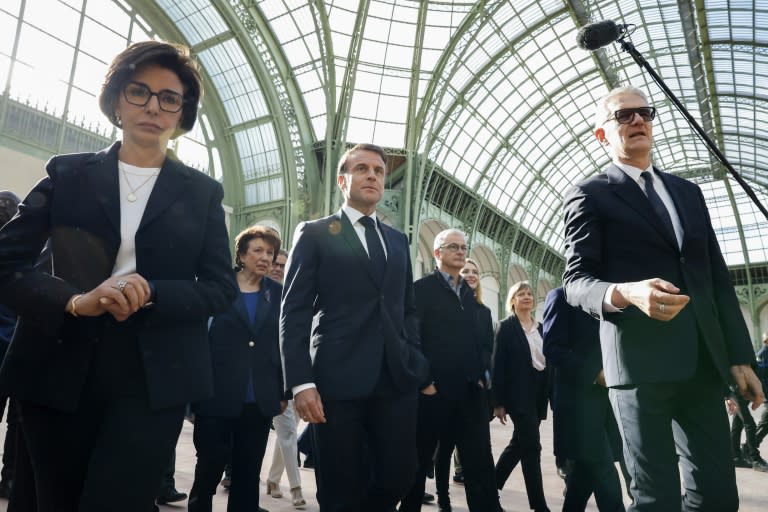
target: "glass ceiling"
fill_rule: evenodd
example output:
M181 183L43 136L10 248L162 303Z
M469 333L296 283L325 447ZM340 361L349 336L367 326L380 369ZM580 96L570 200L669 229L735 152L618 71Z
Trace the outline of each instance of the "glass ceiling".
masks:
M660 114L655 129L655 163L665 170L695 178L704 188L729 265L744 263L733 208L721 180L714 180L711 156L683 119L628 55L613 45L600 53L603 57L575 48L576 31L587 21L607 19L638 25L631 40L697 119L709 119L705 125L733 164L761 192L766 186L766 88L768 69L768 1L703 1L704 11L696 12L696 3L628 0L587 2L553 0L465 2L392 0L303 2L284 0L263 0L257 4L273 28L302 91L317 141L326 138L328 113L325 90L333 89L335 105L342 101L345 71L356 64L347 140L368 141L427 154L432 162L467 186L485 204L505 214L559 253L563 247L559 208L566 187L606 166L610 158L592 137L590 122L594 102L614 85L634 84L648 91ZM735 202L742 219L750 261L766 261L763 221L734 182ZM408 103L414 102L417 113L417 147L408 148ZM359 52L350 51L356 26L361 29L362 41ZM357 11L367 3L368 9L364 24L356 24ZM313 11L315 5L325 6L325 25Z
M195 132L179 142L190 160L220 178L237 172L245 205L256 205L286 198L288 184L294 181L297 140L371 142L413 155L424 155L442 172L454 178L485 207L508 218L558 253L563 250L560 203L569 185L606 167L610 158L593 137L590 123L594 102L613 86L633 84L646 90L660 113L655 124L655 163L663 169L693 179L702 187L728 264L768 261L765 220L733 182L731 197L710 154L658 88L617 44L592 54L575 47L576 32L585 22L608 19L637 25L632 42L721 147L733 165L765 200L768 170L768 0L711 0L668 2L641 0L489 0L476 2L395 0L28 0L4 0L0 6L0 79L10 97L103 133L111 130L93 100L108 59L131 41L168 33L146 22L159 12L193 46L213 87L206 101L220 104L219 128L212 130L205 113ZM220 169L223 143L233 145L238 169ZM299 94L287 105L286 95L272 90L276 76ZM251 41L243 27L264 31L264 41ZM295 112L297 123L283 119L285 112ZM253 19L233 22L247 10ZM742 250L738 213L747 250ZM281 142L286 132L293 140Z

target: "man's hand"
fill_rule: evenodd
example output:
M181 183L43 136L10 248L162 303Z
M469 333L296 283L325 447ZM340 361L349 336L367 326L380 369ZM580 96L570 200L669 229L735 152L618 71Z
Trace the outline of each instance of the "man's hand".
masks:
M766 400L763 392L762 385L760 381L752 369L749 365L734 365L730 367L731 374L740 394L747 400L753 403L751 407L754 411Z
M504 406L497 406L495 407L494 408L494 416L500 420L501 424L506 425L506 411Z
M433 382L430 385L421 390L422 395L423 394L429 396L433 395L437 393L437 390Z
M680 289L673 284L659 278L655 278L643 281L617 284L614 288L611 298L611 303L618 308L623 308L633 304L651 318L662 321L668 321L672 319L691 301L689 296L679 294Z
M294 397L294 404L296 412L301 419L309 423L325 423L326 420L320 396L316 388L309 388L299 392Z

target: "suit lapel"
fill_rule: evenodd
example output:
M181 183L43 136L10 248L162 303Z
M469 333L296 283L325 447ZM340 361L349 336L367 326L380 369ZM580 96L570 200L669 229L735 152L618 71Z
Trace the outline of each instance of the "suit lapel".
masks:
M183 195L190 177L188 173L192 172L182 164L169 155L165 160L163 164L147 203L137 233L159 216L162 212L175 202L177 198Z
M644 219L669 243L678 248L677 242L660 221L654 211L648 199L640 188L640 186L625 173L615 165L610 165L606 171L610 185L612 185L611 190L633 209L638 215Z
M386 226L377 219L377 223L381 231L385 246L386 262L385 271L383 281L387 283L391 270L395 250L399 250L399 247L395 248L394 240L392 234L392 229L388 226Z
M341 233L343 238L350 246L353 250L362 266L364 267L372 281L376 284L377 288L382 283L377 283L373 270L372 264L369 257L352 224L347 216L343 213L343 209L336 213L342 226Z
M84 176L88 187L105 214L117 237L117 243L120 243L120 202L119 193L118 154L120 144L117 142L109 148L94 155Z
M683 208L682 205L691 204L684 195L686 193L684 188L679 186L678 180L670 179L669 175L655 168L658 173L659 178L662 180L673 201L675 210L683 230L683 234L681 248L685 243L685 234L688 232L691 225L691 220L689 216L691 213L690 208Z

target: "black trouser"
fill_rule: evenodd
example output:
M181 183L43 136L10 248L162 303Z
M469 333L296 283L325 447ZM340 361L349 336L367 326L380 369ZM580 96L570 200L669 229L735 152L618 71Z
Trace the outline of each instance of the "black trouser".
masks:
M495 512L500 510L498 492L495 485L490 438L486 392L478 387L468 384L466 392L459 400L441 396L439 389L437 394L430 396L420 394L418 417L418 440L419 468L413 485L401 503L400 512L416 512L421 510L427 472L433 463L433 457L439 441L443 440L448 444L455 444L461 453L467 503L470 511L477 512Z
M189 494L188 511L193 512L212 512L212 502L224 468L231 456L232 471L227 510L231 512L255 512L259 507L259 476L268 438L269 428L272 417L263 415L256 404L245 404L239 417L218 417L197 415L195 421L193 439L197 454L197 462L195 468L194 482Z
M740 443L742 430L744 431L746 443L746 458L751 461L760 456L756 435L757 427L749 409L749 402L737 393L730 396L736 405L736 410L731 424L730 435L731 450L734 457L741 457L741 450Z
M509 414L515 429L512 438L499 457L495 469L496 480L498 488L502 489L507 479L518 463L521 463L530 508L536 510L545 510L547 507L544 495L541 468L541 451L539 427L540 421L535 415Z
M759 421L757 425L756 432L755 441L758 448L768 433L768 401L766 401L763 407L763 411Z
M175 446L171 456L171 457L164 473L161 479L160 494L162 494L167 491L171 491L175 490L175 475L176 453Z
M403 394L375 396L354 400L335 401L326 399L323 404L327 422L315 425L314 453L317 496L321 512L390 512L411 484L416 468L416 425L417 391Z
M622 436L625 458L632 480L630 485L633 503L628 509L632 512L680 511L685 510L728 512L738 510L738 495L728 436L728 421L723 402L721 382L713 370L705 368L688 380L680 382L652 383L611 388L609 395ZM683 478L683 498L681 503L681 473Z
M136 332L130 325L105 319L101 342L97 345L77 409L73 412L64 412L26 401L18 400L20 424L24 432L36 486L38 512L134 512L151 510L159 488L161 478L181 430L185 409L184 405L160 409L150 408L146 381L138 347Z

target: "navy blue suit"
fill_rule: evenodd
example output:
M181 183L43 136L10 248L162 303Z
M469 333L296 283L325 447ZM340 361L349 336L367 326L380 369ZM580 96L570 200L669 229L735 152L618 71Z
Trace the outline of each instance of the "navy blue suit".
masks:
M699 187L678 177L655 170L672 199L684 233L681 247L664 227L638 183L613 164L605 172L579 183L566 194L565 207L566 270L563 277L568 302L599 319L603 366L613 408L621 428L627 465L632 473L633 510L680 510L678 455L686 485L684 508L726 511L739 507L728 441L728 424L722 402L723 384L729 380L729 366L750 363L754 358L749 336ZM611 283L631 282L658 277L677 285L692 300L672 321L664 322L652 319L632 305L616 313L603 312L603 299Z
M599 325L597 321L582 311L569 305L562 288L555 288L546 295L542 325L543 325L544 353L548 364L554 367L554 400L555 436L562 435L565 457L573 460L574 464L567 481L567 489L563 510L570 512L583 511L590 496L593 492L600 512L624 511L620 481L614 463L613 448L610 443L609 430L618 433L609 400L607 388L594 382L602 368L599 338Z
M386 249L386 268L383 279L377 282L373 265L346 214L340 211L323 219L303 223L297 228L293 248L288 259L281 312L280 335L286 391L300 384L314 382L322 400L327 423L318 424L316 450L318 497L322 511L389 511L409 487L416 470L416 402L418 388L427 384L428 366L419 348L409 248L405 235L379 222ZM361 460L362 446L367 446L375 477L371 482L371 469Z
M212 500L224 467L232 456L232 477L227 509L232 512L257 510L259 506L259 476L272 418L280 413L280 402L283 397L282 376L279 353L278 326L282 286L264 276L261 281L255 318L250 317L242 295L235 300L231 309L212 318L209 330L210 350L213 369L214 397L193 404L192 409L195 413L194 441L197 453L194 484L190 492L189 512L211 512ZM246 402L249 385L253 400Z

